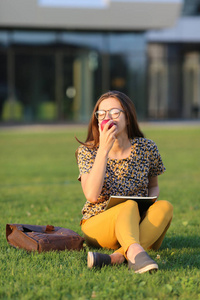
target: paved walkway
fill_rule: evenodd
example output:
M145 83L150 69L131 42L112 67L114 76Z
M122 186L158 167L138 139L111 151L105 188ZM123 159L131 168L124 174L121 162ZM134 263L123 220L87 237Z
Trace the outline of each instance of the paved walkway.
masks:
M57 131L71 129L87 129L88 124L75 124L71 123L69 124L31 124L23 125L25 124L15 125L8 125L0 124L0 131L50 131L48 130ZM178 128L195 127L199 128L200 126L200 118L199 120L179 121L158 121L138 122L141 127L141 128L146 127L152 127L169 128Z

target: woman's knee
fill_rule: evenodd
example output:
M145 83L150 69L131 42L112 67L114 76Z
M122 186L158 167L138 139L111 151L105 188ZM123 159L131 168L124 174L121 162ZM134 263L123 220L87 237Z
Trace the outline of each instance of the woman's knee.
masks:
M138 209L138 203L136 201L130 200L126 200L128 201L124 202L124 206L131 207L129 208L134 208Z
M160 213L164 215L164 216L170 220L172 219L173 215L173 206L169 201L165 200L160 200L155 203L157 207L158 210L159 208Z
M123 224L125 220L132 220L133 217L135 221L137 218L139 223L140 216L139 212L138 203L132 200L127 200L127 201L116 206L120 207L119 208L118 213L116 215L116 220L119 221L119 220L122 221Z
M173 206L169 201L165 200L160 200L156 203L159 203L161 206L165 211L169 211L169 212L173 213Z

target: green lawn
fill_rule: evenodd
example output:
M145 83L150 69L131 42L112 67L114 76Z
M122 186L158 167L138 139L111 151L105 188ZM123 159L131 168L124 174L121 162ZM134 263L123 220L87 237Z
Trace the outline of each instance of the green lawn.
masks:
M50 224L70 228L81 234L79 223L81 216L81 210L85 201L80 184L77 180L78 170L75 159L74 153L78 145L74 137L75 135L82 140L86 137L86 127L77 127L34 129L5 129L0 131L0 255L0 299L163 299L200 299L200 220L200 126L176 127L168 126L149 126L145 124L142 129L147 137L154 140L157 144L167 170L159 179L160 189L160 199L168 199L174 206L174 219L160 250L156 252L150 250L149 253L158 263L160 271L153 275L145 274L137 275L127 269L127 265L105 267L100 270L88 270L86 262L88 247L80 252L73 251L53 252L38 254L15 249L9 246L6 240L5 231L6 223L19 223L45 225ZM104 253L112 253L108 250L100 250Z

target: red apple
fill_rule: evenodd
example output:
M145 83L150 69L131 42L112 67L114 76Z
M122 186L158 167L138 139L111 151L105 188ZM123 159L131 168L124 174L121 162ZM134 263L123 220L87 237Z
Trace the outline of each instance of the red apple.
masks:
M103 120L101 124L101 129L103 132L103 129L105 125L109 120L108 118L107 120ZM108 129L109 129L114 125L116 125L112 122L109 126Z

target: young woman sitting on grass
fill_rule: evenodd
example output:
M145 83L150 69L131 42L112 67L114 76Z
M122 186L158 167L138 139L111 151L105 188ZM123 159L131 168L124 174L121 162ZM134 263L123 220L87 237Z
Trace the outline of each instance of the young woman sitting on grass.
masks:
M122 264L127 258L129 268L133 269L136 273L150 272L158 269L157 263L149 257L145 250L148 249L159 249L172 220L173 212L173 207L169 202L164 200L156 201L146 212L143 216L140 216L138 205L135 201L129 200L105 211L108 200L111 195L131 196L159 196L158 176L165 171L162 160L156 145L153 141L145 138L139 127L136 116L135 108L131 100L123 93L116 91L111 91L101 96L96 104L89 124L87 140L79 146L76 153L80 173L79 180L81 181L83 192L87 200L82 210L83 216L81 222L81 226L86 242L89 246L107 248L115 250L111 255L104 254L96 252L88 252L88 268L112 264ZM102 125L104 120L108 120L104 127Z

